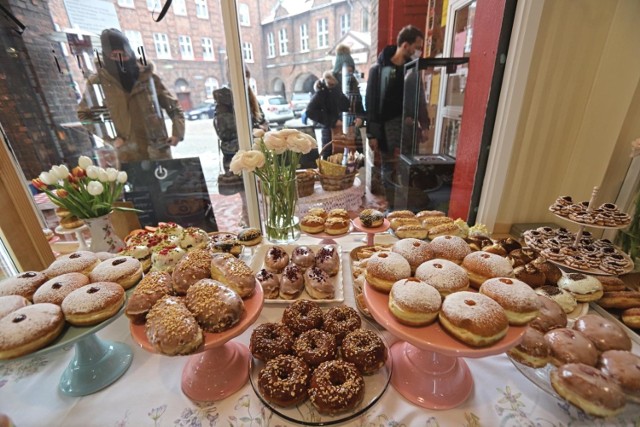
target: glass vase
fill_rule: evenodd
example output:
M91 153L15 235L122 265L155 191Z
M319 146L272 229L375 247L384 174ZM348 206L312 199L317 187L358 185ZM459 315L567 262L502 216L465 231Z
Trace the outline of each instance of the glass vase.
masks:
M265 226L265 236L270 242L278 244L285 244L293 242L300 237L300 227L298 217L295 215L297 202L297 189L295 178L290 180L274 180L274 182L259 180L258 184L261 208L261 216Z
M91 241L89 250L93 252L104 252L117 253L124 249L125 245L123 241L115 232L111 220L111 213L95 218L87 218L83 220L89 228L91 236Z

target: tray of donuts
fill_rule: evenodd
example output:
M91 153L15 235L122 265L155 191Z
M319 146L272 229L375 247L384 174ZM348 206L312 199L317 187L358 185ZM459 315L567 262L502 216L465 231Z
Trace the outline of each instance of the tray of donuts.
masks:
M640 359L637 346L633 347L630 337L618 323L597 314L588 314L579 317L571 328L558 319L533 322L529 325L520 344L509 350L507 354L519 371L536 385L554 397L565 400L590 416L604 418L615 416L618 421L625 419L637 421L637 415L640 410Z
M0 281L0 360L16 358L37 352L51 351L76 340L94 331L116 317L125 303L126 296L143 276L142 264L134 258L105 253L97 254L87 251L77 251L58 258L44 271L28 271Z
M443 235L447 235L464 236L464 232L452 218L446 216L444 212L435 210L427 210L416 213L408 210L396 210L388 213L386 217L390 224L391 232L400 239L405 238L431 239Z
M244 261L224 252L216 253L203 248L190 251L180 259L172 270L152 271L145 276L134 290L125 308L125 314L130 319L132 333L138 342L146 349L170 356L191 354L201 350L202 346L230 330L245 317L247 300L254 296L257 283L254 274Z
M356 306L360 313L370 320L374 321L374 320L366 305L362 292L365 281L365 272L368 260L374 253L391 250L392 244L377 244L373 246L360 246L353 249L350 253L349 263L351 270L353 289Z
M303 216L300 222L301 231L308 234L317 234L324 233L335 236L343 235L349 232L351 227L351 221L349 213L344 209L332 209L328 212L324 209L319 207L309 209L305 216Z
M255 253L249 264L257 279L262 286L265 296L265 303L273 303L288 304L298 299L313 299L323 303L344 301L341 253L338 245L261 245Z
M604 275L617 275L630 272L633 268L633 263L629 256L615 246L608 239L597 239L587 230L583 231L580 241L576 245L576 234L564 228L539 227L539 228L525 231L522 237L528 246L537 250L550 261L570 269L591 274Z
M324 309L313 300L298 300L284 309L281 321L277 323L262 323L252 331L249 348L252 355L250 370L250 382L257 396L272 410L287 420L306 425L323 425L346 421L361 414L372 406L382 395L388 386L391 374L392 364L387 342L377 328L359 316L355 309L342 305Z
M622 326L636 343L640 345L640 335L637 334L640 329L640 292L637 287L638 282L640 275L636 274L625 276L625 282L616 276L600 276L598 277L603 286L604 290L603 296L593 304L591 305L594 310L604 317L620 322Z

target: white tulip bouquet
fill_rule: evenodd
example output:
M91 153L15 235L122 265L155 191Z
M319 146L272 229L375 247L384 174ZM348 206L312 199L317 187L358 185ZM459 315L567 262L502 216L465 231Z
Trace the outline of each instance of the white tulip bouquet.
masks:
M113 168L104 169L94 165L91 159L86 156L80 156L78 166L69 171L66 165L53 166L48 172L42 172L38 178L33 179L32 183L37 189L46 193L54 204L67 210L73 215L81 219L96 218L107 214L114 210L121 210L138 211L134 209L113 206L113 202L119 198L127 179L127 173Z
M254 138L252 150L239 150L233 158L230 164L230 171L239 175L242 171L251 172L259 178L259 188L263 201L263 217L266 227L267 238L274 242L285 242L295 239L295 233L299 234L299 225L295 216L295 211L297 200L296 177L296 171L299 165L301 155L309 153L313 149L317 149L317 142L313 137L294 129L287 129L265 132L260 129L256 129L253 134Z

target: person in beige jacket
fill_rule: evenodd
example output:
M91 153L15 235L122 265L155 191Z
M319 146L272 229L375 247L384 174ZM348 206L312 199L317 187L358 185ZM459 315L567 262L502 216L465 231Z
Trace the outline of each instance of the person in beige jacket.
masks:
M155 74L153 64L143 65L136 60L136 56L126 37L118 29L107 29L102 32L101 37L103 53L103 62L97 73L88 78L84 96L79 105L77 115L80 120L92 133L95 129L94 125L103 119L112 121L115 132L115 138L105 141L115 148L120 162L129 162L149 160L172 159L170 146L175 146L184 139L185 123L183 111L177 99L164 85L159 76ZM162 110L166 112L172 122L172 134L168 137ZM106 109L92 100L96 99L95 90L101 90Z

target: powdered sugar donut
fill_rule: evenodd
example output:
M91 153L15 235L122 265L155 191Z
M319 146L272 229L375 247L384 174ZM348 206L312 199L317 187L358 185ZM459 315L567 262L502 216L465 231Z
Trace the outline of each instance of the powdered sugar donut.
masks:
M112 282L117 283L125 289L129 289L138 283L142 277L143 271L142 264L135 258L128 256L119 256L114 258L106 260L97 265L89 275L92 282Z
M463 238L456 236L446 235L434 238L431 242L430 246L434 253L434 258L446 259L459 265L465 257L472 252L468 243Z
M365 275L367 282L375 289L382 292L389 293L393 284L398 280L405 279L411 276L411 268L408 261L400 255L394 252L379 252L374 254L368 259Z
M73 325L78 326L89 326L97 324L111 317L117 313L124 303L125 299L124 289L119 284L110 282L96 282L82 287L71 292L63 301L61 306L66 320Z
M0 360L15 358L35 351L47 345L60 335L64 327L64 317L59 306L47 303L30 305L16 310L0 319Z
M513 277L514 273L513 268L507 259L498 255L482 251L471 253L464 258L462 265L467 271L470 281L472 287L479 289L483 282L488 279L498 277Z
M31 301L35 292L48 278L43 272L27 271L16 276L7 278L1 281L0 282L0 296L15 295L19 295L24 297Z
M27 306L30 304L30 301L24 297L19 295L8 295L6 296L0 296L0 319L14 311Z
M467 289L469 285L469 279L466 271L456 263L445 259L434 259L421 264L417 269L415 274L416 278L429 284L439 291L440 295L444 297L451 293Z
M430 247L430 244L422 240L411 238L407 238L398 241L392 246L391 251L402 255L409 263L412 273L414 273L420 264L434 258L434 253Z
M489 297L500 304L503 308L511 325L523 325L534 319L537 315L539 311L539 307L538 296L530 286L523 282L516 279L508 278L493 278L485 281L481 286L479 292Z
M88 277L80 273L67 273L52 279L44 283L36 292L33 297L34 303L50 303L60 305L66 296L73 291L90 283L90 281Z
M60 257L53 262L44 272L49 279L59 276L66 273L77 272L87 275L101 262L92 251L77 251L68 255Z
M430 324L437 318L441 304L441 297L439 292L435 288L416 278L408 278L395 282L392 287L389 296L388 306L391 313L400 323L412 326L424 326Z

